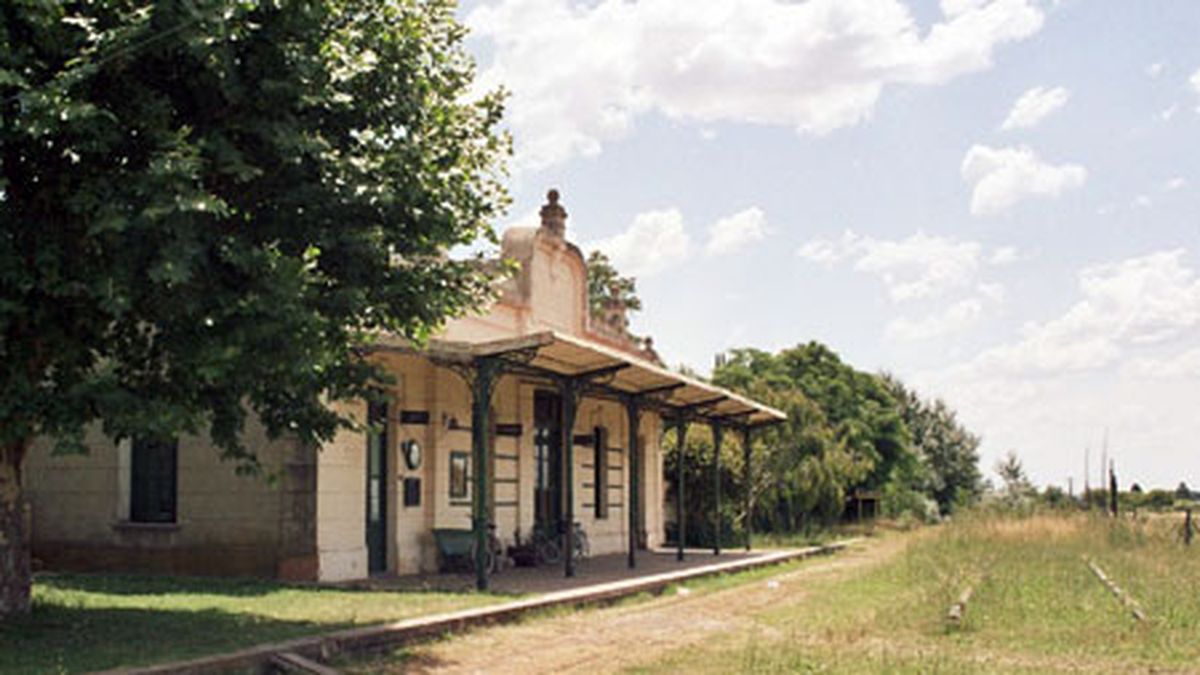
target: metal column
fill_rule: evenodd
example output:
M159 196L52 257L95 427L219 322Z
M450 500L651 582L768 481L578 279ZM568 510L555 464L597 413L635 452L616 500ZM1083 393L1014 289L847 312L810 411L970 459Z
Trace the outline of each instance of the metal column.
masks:
M687 422L681 413L676 420L677 448L676 522L677 526L677 561L684 561L685 536L686 532L684 500L685 502L685 470L684 472Z
M714 528L714 536L713 551L714 555L719 555L721 550L722 518L721 512L722 500L721 457L721 451L723 432L723 428L720 422L713 422L711 426L714 451L713 467L715 504L713 516Z
M574 473L574 430L579 390L578 381L568 378L561 381L559 386L562 402L562 415L564 500L563 509L564 529L563 537L564 547L564 572L566 577L574 577L576 573L574 553L575 544L574 517L575 496Z
M493 359L482 358L476 360L471 384L472 394L472 449L474 480L472 507L472 522L475 545L475 560L476 586L478 590L488 590L489 582L487 564L489 540L488 483L490 408L491 398L500 364Z
M640 427L640 402L637 397L629 396L625 400L628 430L628 459L627 463L629 472L627 483L628 487L626 506L628 514L628 557L627 564L629 568L634 568L636 564L636 550L638 543L639 532L638 489L639 485L638 442L638 434Z
M744 492L743 497L744 501L745 523L744 527L746 552L751 550L751 542L753 522L753 474L751 462L751 430L750 426L743 426L742 431L742 441L744 464Z

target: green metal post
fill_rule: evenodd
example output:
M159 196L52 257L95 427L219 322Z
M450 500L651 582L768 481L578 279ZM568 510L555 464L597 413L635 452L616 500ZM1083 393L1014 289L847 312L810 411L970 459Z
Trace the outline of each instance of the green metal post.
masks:
M719 555L721 550L722 516L721 517L722 495L721 466L721 451L723 428L720 422L714 422L711 426L714 449L714 457L713 466L715 503L714 514L714 538L713 551L714 555Z
M625 399L628 430L628 438L627 442L629 475L627 483L629 487L627 493L626 506L628 514L628 527L629 531L627 564L630 569L636 567L636 550L638 542L639 529L638 496L639 478L638 449L638 433L640 425L640 403L637 397L630 396Z
M489 538L488 489L489 437L489 423L490 403L499 364L493 360L484 358L476 360L472 391L472 449L474 480L472 507L472 522L475 545L475 560L476 586L478 590L487 590L489 585L487 562Z
M753 476L751 461L751 430L750 426L743 426L742 431L742 441L744 464L744 500L745 524L744 528L745 534L745 549L748 553L751 549L751 542L753 522L752 490Z
M575 501L574 468L574 430L578 393L578 382L567 378L559 385L562 396L563 474L565 495L563 508L565 525L563 539L564 543L565 577L574 577L576 574L574 552L574 511Z
M685 517L685 488L684 484L685 474L684 470L687 423L681 412L676 421L677 446L676 513L677 535L677 561L684 561L684 552L686 528Z

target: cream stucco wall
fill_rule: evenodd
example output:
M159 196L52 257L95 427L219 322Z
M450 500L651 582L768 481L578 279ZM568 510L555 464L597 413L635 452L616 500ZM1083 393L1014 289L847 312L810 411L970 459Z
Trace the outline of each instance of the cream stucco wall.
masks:
M365 533L366 437L361 431L341 430L331 442L325 444L318 455L317 487L317 524L316 533L318 560L318 579L324 581L336 581L366 577L368 572L367 550ZM361 423L366 421L366 403L339 403L339 411Z
M34 445L25 465L24 488L32 507L34 554L55 567L80 568L101 567L196 574L232 574L275 575L281 561L282 521L295 515L292 509L284 510L286 491L257 475L237 476L233 462L222 462L206 436L184 436L178 441L177 520L172 524L129 523L130 465L128 440L118 445L94 429L86 435L87 455L53 455L51 439L39 439ZM270 440L253 417L248 423L244 441L258 456L267 472L279 473L298 451L293 440Z

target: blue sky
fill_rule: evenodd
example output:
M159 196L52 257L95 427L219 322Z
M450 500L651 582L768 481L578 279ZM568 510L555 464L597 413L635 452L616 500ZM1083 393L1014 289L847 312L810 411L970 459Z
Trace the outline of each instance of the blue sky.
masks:
M777 349L813 339L825 342L858 368L893 371L928 395L943 396L983 439L984 468L1013 448L1038 483L1083 484L1083 449L1091 446L1094 485L1104 430L1122 481L1172 487L1181 480L1200 487L1200 41L1200 4L1192 0L806 0L676 0L573 2L565 0L465 0L459 13L474 31L468 45L480 62L480 86L510 89L508 124L514 136L511 225L531 223L548 187L559 187L569 213L568 235L586 249L601 248L638 281L645 307L633 329L652 335L667 361L708 371L715 353L735 346Z

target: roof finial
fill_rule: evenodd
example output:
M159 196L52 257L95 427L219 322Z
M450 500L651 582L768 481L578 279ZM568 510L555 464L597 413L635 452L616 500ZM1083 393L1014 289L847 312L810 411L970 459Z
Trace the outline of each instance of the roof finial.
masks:
M559 237L565 237L565 221L567 217L567 212L559 203L560 195L558 189L550 189L547 194L547 203L540 208L541 226Z

